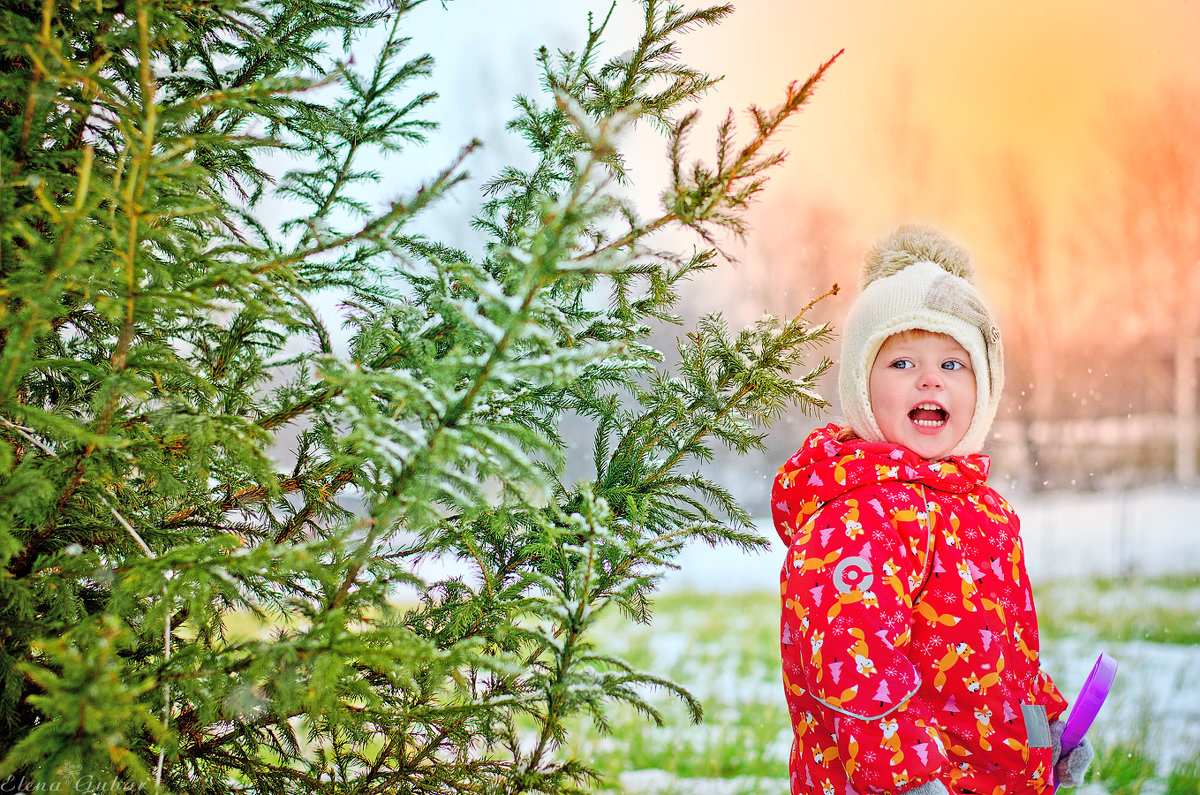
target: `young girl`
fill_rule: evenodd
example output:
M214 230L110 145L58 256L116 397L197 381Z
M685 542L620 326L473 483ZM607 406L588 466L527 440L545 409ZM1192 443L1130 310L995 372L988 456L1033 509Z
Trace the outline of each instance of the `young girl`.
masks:
M1000 333L973 284L970 261L963 250L931 229L907 226L884 239L866 257L862 291L845 320L839 388L847 426L830 425L813 432L776 475L772 496L773 522L789 549L781 574L781 645L784 683L794 734L790 760L791 792L824 795L884 793L1007 795L1050 792L1053 782L1078 785L1093 753L1086 742L1061 759L1056 743L1066 702L1039 665L1037 624L1015 512L986 482L990 460L979 453L996 412L1004 377Z

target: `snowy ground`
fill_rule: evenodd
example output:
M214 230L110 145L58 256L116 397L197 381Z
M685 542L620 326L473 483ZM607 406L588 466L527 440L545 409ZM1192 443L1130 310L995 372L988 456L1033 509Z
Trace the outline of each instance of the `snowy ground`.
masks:
M1119 660L1120 667L1113 691L1105 705L1103 715L1089 733L1089 739L1097 748L1112 744L1131 744L1144 750L1164 771L1194 758L1200 746L1200 681L1196 675L1200 662L1200 652L1196 648L1138 642L1111 645L1103 649ZM629 770L618 777L625 794L648 795L736 795L786 792L786 780L744 777L701 779L681 779L663 770ZM1084 681L1099 651L1091 641L1070 639L1043 649L1045 666L1054 672L1061 689L1072 698ZM1068 792L1074 795L1111 795L1110 791L1097 782ZM1146 783L1140 795L1162 795L1161 780ZM704 701L710 695L702 688L692 689ZM755 693L747 699L759 704L764 695ZM786 757L786 745L779 750L782 759ZM729 686L714 684L713 691Z
M1200 624L1200 490L1161 487L1112 492L1006 495L1021 517L1027 567L1036 584L1082 577L1121 577L1134 575L1195 574L1199 585L1193 590L1149 589L1137 593L1138 610L1166 602L1178 609L1181 598ZM1166 769L1200 752L1200 647L1142 642L1103 644L1083 638L1070 638L1043 645L1043 662L1067 697L1073 700L1100 651L1117 658L1121 666L1112 695L1090 737L1101 746L1130 741ZM661 584L664 592L734 593L775 591L784 551L767 519L758 523L771 549L751 555L729 548L690 547L677 559L681 569L670 573ZM623 791L640 795L738 795L784 791L786 781L771 779L679 779L661 770L629 770L619 776ZM714 692L737 693L736 702L754 704L782 697L774 667L769 673L726 681L729 672L714 671L686 685L703 700ZM659 627L654 640L669 648L656 649L657 668L668 669L674 656L690 654L688 633L665 631ZM1102 785L1091 784L1074 791L1078 795L1110 795ZM1106 596L1093 590L1078 595L1103 609ZM1163 795L1153 782L1141 790L1142 795ZM786 755L786 729L780 753ZM431 568L424 575L444 574Z
M1006 495L1021 518L1028 572L1035 583L1059 577L1149 575L1176 573L1200 573L1200 491L1174 487L1080 494ZM775 589L784 550L768 519L761 519L759 527L773 545L769 551L750 555L725 547L714 549L698 546L687 549L679 559L680 569L664 579L664 590L731 591Z
M620 778L620 784L628 792L640 795L722 795L740 795L747 792L762 792L787 793L787 780L775 780L740 777L725 779L690 779L684 784L663 771L651 770L640 770L623 774ZM1099 784L1090 784L1073 790L1063 790L1074 795L1110 795L1109 791Z
M1008 496L1021 517L1028 570L1036 583L1064 578L1195 573L1200 580L1200 492L1178 488L1152 488L1119 492ZM1200 745L1200 647L1140 642L1100 645L1095 641L1071 638L1043 646L1044 663L1066 695L1073 700L1101 650L1117 658L1121 666L1103 717L1089 737L1100 745L1131 741L1144 749L1166 769L1195 757ZM784 551L767 519L759 524L772 546L768 552L747 554L728 549L690 548L679 558L680 570L670 574L662 584L665 591L737 592L775 589ZM685 792L695 795L732 795L739 792L774 791L780 783L740 781L733 779L682 782L661 771L645 770L622 774L621 783L627 791L650 795ZM1186 600L1200 624L1200 587L1183 595L1178 591L1138 593L1137 604L1150 607L1162 600ZM1097 783L1076 790L1077 795L1108 795L1107 790ZM1079 597L1095 600L1102 611L1104 597L1091 593ZM1160 792L1151 783L1142 795Z
M1096 746L1134 741L1157 757L1165 769L1192 758L1200 746L1200 680L1197 676L1200 654L1196 647L1137 642L1107 645L1103 650L1119 661L1118 675L1102 715L1089 733L1089 738ZM1052 671L1063 692L1071 699L1078 692L1100 650L1093 642L1071 639L1059 641L1045 648L1043 666Z

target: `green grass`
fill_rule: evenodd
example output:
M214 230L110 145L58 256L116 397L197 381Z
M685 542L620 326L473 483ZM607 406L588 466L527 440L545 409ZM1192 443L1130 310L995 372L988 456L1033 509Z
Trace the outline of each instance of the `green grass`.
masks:
M1167 777L1166 786L1166 795L1194 795L1200 792L1200 759L1194 759L1177 766Z
M577 732L571 743L581 756L602 773L608 781L616 781L621 773L630 770L661 770L681 778L730 778L745 776L779 779L787 776L786 760L773 755L771 747L778 739L780 726L787 726L787 717L783 708L763 705L748 705L754 712L754 718L744 715L701 730L681 730L676 723L660 729L635 718L617 721L612 736L606 737L585 731Z
M664 694L651 699L663 712L668 725L661 729L631 711L613 710L610 734L601 734L589 723L575 724L566 753L574 753L603 773L610 793L670 795L698 792L740 795L786 791L786 761L790 735L778 664L778 595L766 592L736 595L670 594L656 602L652 626L632 626L622 617L612 616L601 628L600 646L646 671L675 680L693 692L705 706L705 721L692 727L684 709ZM1196 605L1200 602L1200 578L1158 578L1125 581L1107 580L1064 582L1041 587L1037 595L1045 647L1081 640L1084 647L1138 641L1171 646L1200 642ZM1138 795L1142 792L1171 795L1200 795L1200 761L1177 762L1173 770L1160 770L1154 754L1156 746L1145 724L1133 727L1116 743L1100 745L1087 779L1112 795ZM622 789L619 776L630 771L664 771L652 784L626 777L633 785Z
M624 615L607 615L594 639L601 650L619 656L637 668L682 684L703 703L705 719L693 726L683 705L668 693L652 690L646 696L664 716L663 728L620 704L609 711L610 732L602 732L586 717L569 724L568 746L560 750L560 757L575 756L601 772L610 795L774 795L787 790L787 757L791 734L778 667L778 594L763 592L742 594L668 594L657 599L651 626L633 625ZM1041 586L1036 595L1047 663L1055 671L1077 656L1080 647L1110 649L1116 644L1138 641L1133 648L1164 648L1186 656L1182 645L1200 643L1200 578L1065 581ZM1183 758L1166 770L1153 755L1161 746L1149 732L1155 721L1131 693L1127 698L1116 689L1105 712L1120 735L1097 741L1097 757L1088 773L1088 785L1099 784L1108 795L1200 795L1200 748L1183 750ZM231 637L253 637L266 629L251 617L234 615L226 623ZM1127 730L1120 729L1121 698L1140 716ZM1121 686L1135 683L1138 679L1136 654L1118 678ZM1176 689L1189 693L1194 681L1185 665Z
M1145 578L1069 580L1048 584L1037 589L1035 594L1042 638L1058 638L1084 635L1099 640L1114 642L1144 641L1176 645L1199 645L1200 639L1200 578L1175 576L1149 579Z
M680 779L767 779L766 783L747 782L722 792L736 793L777 792L787 776L786 758L790 729L778 674L778 598L766 593L721 596L673 594L657 600L653 625L631 627L622 617L612 616L602 627L601 647L639 668L682 684L702 701L706 720L693 727L682 705L667 695L653 697L666 722L661 728L626 707L611 711L611 733L603 734L584 720L574 725L569 749L601 772L614 787L621 773L633 770L658 770ZM671 792L670 787L656 791L661 795Z
M1138 742L1127 742L1099 748L1088 773L1088 779L1101 782L1111 795L1139 795L1147 783L1155 779L1156 764L1154 760L1145 755L1142 744ZM1189 795L1194 795L1197 791L1193 789Z

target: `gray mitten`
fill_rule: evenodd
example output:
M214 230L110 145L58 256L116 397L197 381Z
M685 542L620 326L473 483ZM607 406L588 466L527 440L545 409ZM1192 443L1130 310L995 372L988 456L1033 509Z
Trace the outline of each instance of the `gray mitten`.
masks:
M940 781L935 780L906 791L901 795L949 795L947 788Z
M1065 721L1057 720L1050 724L1053 763L1057 783L1062 786L1073 787L1080 785L1083 781L1084 775L1094 757L1094 752L1086 737L1073 749L1061 758L1061 736L1065 728Z

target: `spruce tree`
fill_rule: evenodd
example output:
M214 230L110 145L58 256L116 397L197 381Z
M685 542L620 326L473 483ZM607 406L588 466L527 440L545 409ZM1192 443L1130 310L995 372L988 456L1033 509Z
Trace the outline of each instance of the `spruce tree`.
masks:
M684 108L714 81L678 60L677 36L730 14L729 5L696 10L645 0L641 34L605 57L606 20L591 20L576 52L540 52L544 94L518 98L511 129L528 143L536 164L505 169L486 185L475 223L490 241L482 255L413 231L415 218L463 180L472 148L383 209L364 204L354 188L382 178L364 161L426 140L431 62L405 34L415 0L366 5L352 0L15 0L0 8L0 731L0 780L68 791L81 785L196 793L500 793L589 791L596 775L562 749L567 718L584 714L602 725L612 704L626 702L659 721L646 688L672 690L700 717L700 705L680 687L597 651L594 621L614 609L647 622L656 581L686 543L762 545L745 511L702 467L716 445L752 450L786 407L820 408L812 388L828 361L805 362L828 328L770 318L734 333L715 315L680 337L675 367L646 342L653 325L673 321L679 283L718 263L717 235L744 232L744 211L780 158L770 139L807 99L828 62L772 110L752 109L746 142L738 143L732 116L720 124L713 158L685 164L683 150L698 117ZM637 124L661 130L672 169L659 213L643 219L625 197L621 131ZM592 477L565 483L567 418L593 428ZM689 253L661 249L654 234L669 227L694 230L699 244ZM388 31L373 61L347 52L369 27ZM300 165L274 180L264 157L282 149ZM332 292L343 297L335 324L321 318L313 302ZM433 558L458 565L460 574L426 580L419 575ZM267 218L266 202L299 209L283 224ZM261 632L233 631L233 615L257 618ZM348 352L337 347L338 323L350 328Z

